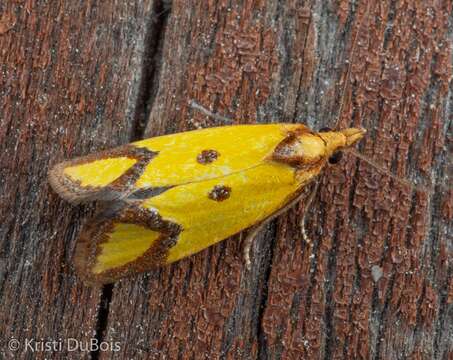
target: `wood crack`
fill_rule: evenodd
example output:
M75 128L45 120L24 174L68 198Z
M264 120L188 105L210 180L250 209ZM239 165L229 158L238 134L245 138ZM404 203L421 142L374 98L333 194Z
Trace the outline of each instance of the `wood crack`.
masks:
M163 59L163 55L162 51L166 27L171 11L170 4L164 0L159 0L154 2L153 10L148 23L145 37L142 68L142 74L134 115L134 129L131 140L135 141L143 139L146 127L152 107L158 91L160 70Z
M113 294L113 290L114 284L107 284L102 287L102 290L98 312L97 321L95 331L95 339L97 344L100 344L104 339L107 327L108 321L109 309ZM100 346L97 349L90 352L90 359L94 360L98 360L100 357Z
M278 238L276 228L276 221L273 221L271 224L272 241L269 247L269 251L270 253L267 261L264 262L265 270L264 268L265 275L262 283L263 285L260 301L259 308L257 326L256 333L256 337L258 344L258 348L257 359L268 359L269 357L268 351L269 347L266 340L266 335L263 328L263 321L268 299L269 287L270 282L275 250L277 248L277 244Z

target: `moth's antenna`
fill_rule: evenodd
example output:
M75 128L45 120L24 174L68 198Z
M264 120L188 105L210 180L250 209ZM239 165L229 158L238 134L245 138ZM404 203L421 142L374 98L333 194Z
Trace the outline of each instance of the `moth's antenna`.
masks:
M350 78L352 70L352 66L357 43L358 39L364 20L368 18L370 10L370 5L371 1L368 0L367 5L366 11L357 28L357 30L352 43L351 53L346 75L345 85L340 104L339 114L334 128L336 129L340 120L341 120L344 108L345 101L346 99L348 86L350 86ZM407 187L414 191L424 191L428 193L432 193L432 190L426 187L422 186L417 186L406 180L397 177L373 160L362 154L352 148L348 148L343 150L344 151L350 153L367 163L380 172L384 174L394 180L394 181Z
M345 85L341 99L339 113L334 129L336 129L341 118L346 97L347 89L349 82L353 59L354 54L357 41L364 19L368 17L369 10L370 6L370 2L368 0L366 11L358 26L357 31L354 37L352 45L350 58L349 62L345 81ZM319 186L319 180L317 180L316 184L309 196L306 202L303 215L300 224L301 231L305 242L309 244L310 240L307 235L305 227L306 219L308 212L315 197Z
M353 154L353 155L367 163L380 172L384 174L392 179L396 182L403 185L408 187L414 191L423 191L430 194L433 192L430 189L424 186L417 186L406 180L400 178L394 175L390 172L371 159L352 148L347 148L342 151L349 153Z
M353 40L351 51L350 58L348 62L348 66L346 75L345 84L340 102L340 106L338 116L334 128L336 130L339 122L342 117L343 110L347 92L348 87L350 84L350 77L354 55L358 38L365 18L368 18L370 6L370 1L368 1L366 11L358 26L356 33Z
M194 109L199 111L205 115L214 119L218 121L223 122L227 124L232 124L233 120L230 119L221 115L212 112L207 109L193 100L188 101L188 105Z
M351 53L346 75L345 84L340 104L339 114L334 128L336 129L341 118L343 110L344 104L346 98L347 88L349 84L349 80L352 66L352 61L354 54L357 41L364 19L368 17L370 2L368 2L366 12L360 22L352 44ZM319 180L317 180L316 184L307 198L303 214L300 223L300 227L304 240L307 244L311 243L306 231L305 225L307 216L308 213L319 188Z
M306 223L306 216L308 213L310 209L314 199L316 196L319 185L320 180L316 178L315 182L316 181L315 185L310 194L306 200L306 202L304 206L304 211L301 219L299 224L304 241L308 244L311 244L311 241L307 234L305 225Z

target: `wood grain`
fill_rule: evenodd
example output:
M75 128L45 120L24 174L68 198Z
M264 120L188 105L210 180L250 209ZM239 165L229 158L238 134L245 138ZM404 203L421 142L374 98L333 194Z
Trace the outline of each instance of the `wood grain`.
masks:
M379 6L360 2L351 13L352 3L305 2L303 7L293 1L278 5L273 2L245 1L236 6L219 1L188 8L181 2L174 2L166 32L158 92L148 121L147 136L222 124L188 107L192 100L238 122L300 121L315 127L361 124L371 131L361 151L397 176L421 185L416 192L396 182L350 155L338 167L329 169L321 181L321 189L308 221L313 247L303 244L297 224L303 209L291 211L268 228L256 243L253 272L246 273L241 258L241 241L235 238L159 272L146 275L141 281L127 281L115 286L106 339L127 342L127 347L119 356L144 356L189 359L214 358L376 358L442 358L452 351L450 335L451 306L446 295L451 269L448 220L438 210L449 185L445 180L447 150L444 146L450 121L447 117L448 83L451 72L451 53L446 15L452 12L447 2L381 2ZM342 114L336 122L345 82L349 82ZM138 321L140 325L136 334L127 328ZM348 79L347 60L353 62Z
M107 2L64 1L54 2L34 1L20 2L7 1L0 4L0 185L0 294L0 329L1 339L0 358L24 358L31 359L88 357L88 351L69 351L65 345L62 351L39 351L41 342L73 338L84 344L96 336L101 290L84 287L71 270L72 256L81 221L90 212L88 207L71 207L51 191L47 183L47 169L58 161L128 142L133 134L137 99L139 95L146 33L153 6L151 1L114 5ZM7 343L12 337L20 341L20 348L13 352L8 350ZM39 350L34 352L24 342L30 340L30 347Z
M119 343L120 351L78 352L64 355L111 359L447 359L453 356L453 291L452 238L453 198L451 177L452 50L452 3L448 0L321 1L267 1L261 0L188 2L181 0L110 5L105 2L61 2L57 6L4 4L0 14L1 95L0 100L1 191L0 262L2 356L62 358L61 352L12 353L2 345L12 337L91 339L95 330L99 340ZM340 163L325 170L314 204L307 212L307 226L311 244L304 243L298 226L304 210L303 202L267 227L254 244L252 271L245 271L240 235L173 265L99 290L83 287L69 266L81 220L89 218L91 207L70 207L49 191L46 181L47 167L59 160L124 143L137 138L225 124L190 107L191 100L238 123L301 122L314 128L362 125L369 131L358 150L395 176L415 184L415 189L395 180L349 153Z

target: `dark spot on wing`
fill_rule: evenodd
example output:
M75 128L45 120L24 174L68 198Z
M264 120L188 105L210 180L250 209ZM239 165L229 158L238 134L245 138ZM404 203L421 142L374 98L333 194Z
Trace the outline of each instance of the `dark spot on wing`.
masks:
M223 201L229 198L231 193L231 188L227 186L221 185L216 185L210 192L208 196L211 200L218 201Z
M220 154L215 150L211 150L203 150L197 157L197 162L204 165L214 162L218 157Z

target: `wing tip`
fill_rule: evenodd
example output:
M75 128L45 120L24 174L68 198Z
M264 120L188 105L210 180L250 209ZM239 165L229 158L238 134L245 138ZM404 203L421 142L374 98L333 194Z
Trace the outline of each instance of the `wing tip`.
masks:
M78 204L97 200L110 201L114 201L119 200L127 194L120 191L117 191L109 186L97 187L81 186L79 182L71 179L63 173L65 168L70 162L62 162L52 167L48 172L48 181L52 189L62 198L72 204Z
M115 282L119 279L112 276L107 272L97 274L93 271L98 253L98 245L104 241L107 233L106 224L93 220L86 224L80 235L77 243L73 260L74 266L79 277L85 285L97 287Z
M145 272L165 264L165 259L169 248L175 242L174 237L179 228L172 228L173 236L167 232L171 230L168 224L161 224L159 229L153 229L151 223L157 226L155 217L147 217L141 208L119 201L110 204L102 210L91 220L84 225L77 242L73 260L75 270L86 285L98 286L115 282L119 280ZM118 224L133 224L143 227L151 226L149 230L157 232L159 236L149 243L145 251L138 252L136 256L124 263L118 263L114 266L102 267L97 266L102 263L100 257L104 250L101 244L107 243L112 240L112 234L116 231L122 231L117 228Z
M76 185L62 173L66 165L64 162L56 165L51 168L48 172L48 181L52 189L60 196L67 201L73 204L76 204L82 201L80 198L80 193L74 190Z

